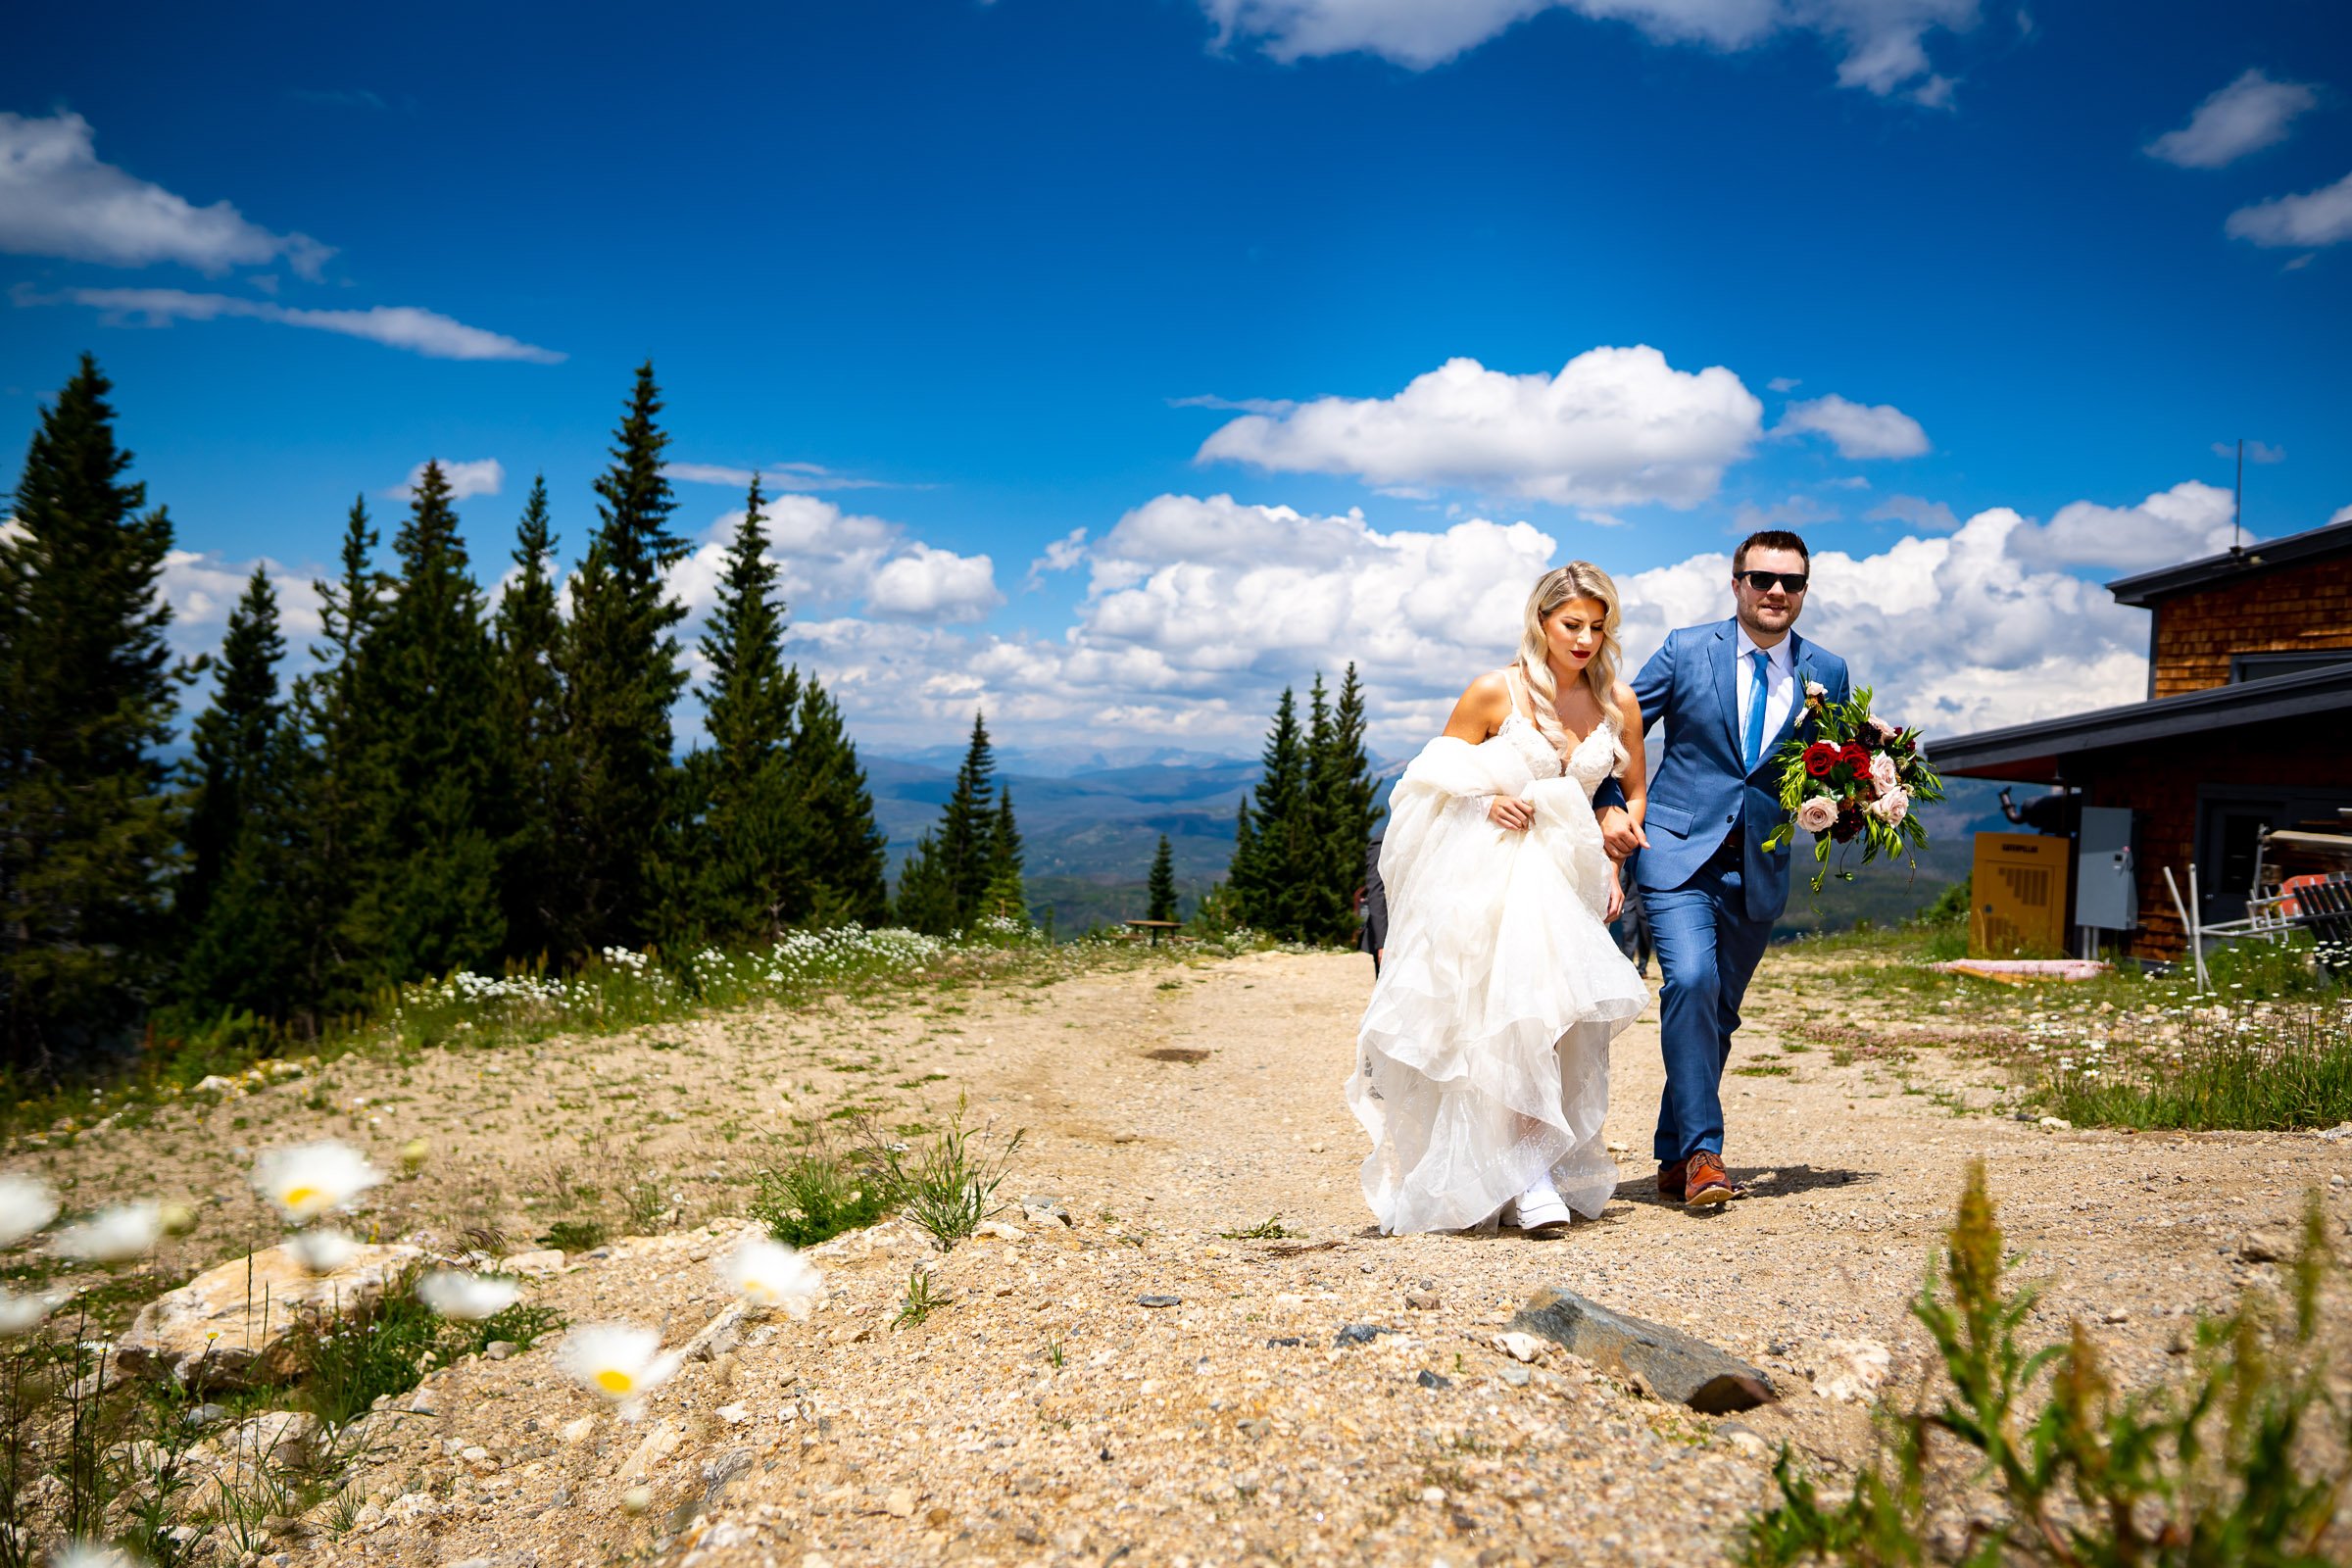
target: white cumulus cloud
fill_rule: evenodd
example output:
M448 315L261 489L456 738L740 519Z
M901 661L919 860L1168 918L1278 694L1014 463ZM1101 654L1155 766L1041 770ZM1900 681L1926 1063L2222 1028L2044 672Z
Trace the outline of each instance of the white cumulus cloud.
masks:
M292 308L270 302L174 289L115 289L75 288L45 296L21 287L11 296L19 307L71 303L98 309L110 324L135 323L160 327L178 321L242 318L353 336L428 357L466 361L502 360L546 364L562 363L566 356L412 306L335 310Z
M2012 555L2036 565L2146 569L2196 559L2227 549L2232 538L2233 499L2230 490L2189 480L2152 495L2132 507L2109 507L2085 500L2063 506L2044 525L2021 521L2009 545Z
M1546 11L1562 9L1595 20L1626 23L1657 42L1699 45L1730 52L1756 46L1785 31L1811 32L1839 49L1838 81L1885 96L1907 88L1922 102L1940 105L1949 96L1950 82L1933 71L1925 40L1934 29L1967 30L1979 20L1979 0L1199 0L1224 45L1240 38L1283 62L1362 51L1419 71L1442 64Z
M979 620L1004 602L994 583L992 559L986 555L963 556L917 541L882 565L875 574L865 602L870 614L950 622Z
M2275 80L2258 69L2251 69L2198 104L2187 124L2156 138L2144 150L2153 157L2180 167L2207 169L2223 167L2245 155L2283 140L2293 120L2316 106L2319 97L2313 88L2301 83Z
M2227 234L2266 247L2325 247L2352 238L2352 172L2332 184L2306 193L2285 196L2242 208L2230 214L2226 223Z
M1928 436L1917 420L1890 405L1865 406L1834 394L1789 405L1774 431L1775 435L1819 434L1831 440L1840 456L1854 460L1910 458L1930 451Z
M1914 496L1897 494L1892 496L1866 514L1866 520L1896 520L1926 532L1950 533L1961 525L1950 505Z
M301 276L315 278L333 250L301 233L279 234L251 222L225 200L202 207L96 158L93 128L80 115L66 111L44 119L0 112L0 250L133 268L174 261L214 276L239 266L266 266L281 259Z
M1746 455L1761 431L1761 405L1732 370L1716 366L1694 372L1676 370L1653 347L1597 347L1575 357L1556 374L1509 374L1461 357L1417 377L1393 398L1317 398L1280 415L1247 415L1224 425L1200 447L1197 462L1234 461L1270 470L1347 473L1381 487L1456 486L1577 506L1604 508L1655 502L1678 508L1693 507L1714 495L1725 466Z
M440 466L453 502L486 495L495 496L501 492L505 476L503 466L496 458L462 462L443 462ZM426 463L420 461L410 471L406 479L386 492L390 498L402 501L413 500L417 485L421 482Z

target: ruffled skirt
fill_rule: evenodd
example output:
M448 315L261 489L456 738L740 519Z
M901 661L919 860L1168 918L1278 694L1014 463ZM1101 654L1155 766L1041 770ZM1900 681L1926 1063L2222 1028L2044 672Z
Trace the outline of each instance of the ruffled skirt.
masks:
M1400 797L1382 859L1393 920L1379 979L1360 1027L1356 1064L1346 1097L1374 1144L1361 1171L1365 1199L1387 1234L1470 1229L1490 1224L1502 1206L1546 1174L1574 1211L1597 1216L1620 1179L1604 1142L1610 1041L1647 1004L1647 991L1604 925L1606 862L1583 787L1566 779L1539 781L1523 793L1538 809L1535 827L1509 834L1485 821L1485 799L1457 795L1414 805Z

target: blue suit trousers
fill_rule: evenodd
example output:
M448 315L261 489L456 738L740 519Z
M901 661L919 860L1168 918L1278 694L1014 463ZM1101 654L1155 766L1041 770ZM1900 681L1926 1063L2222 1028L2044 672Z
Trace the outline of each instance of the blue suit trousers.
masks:
M1643 891L1662 979L1660 1033L1667 1080L1654 1140L1655 1157L1664 1164L1703 1150L1721 1154L1725 1133L1720 1082L1727 1065L1744 993L1768 942L1772 922L1748 918L1740 863L1729 856L1717 856L1679 888Z

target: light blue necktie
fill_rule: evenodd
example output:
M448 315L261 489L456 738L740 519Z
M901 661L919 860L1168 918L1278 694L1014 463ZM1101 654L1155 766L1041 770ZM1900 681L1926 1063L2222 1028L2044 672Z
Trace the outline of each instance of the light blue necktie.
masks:
M1762 650L1755 650L1749 655L1754 670L1749 710L1745 731L1745 760L1747 769L1752 772L1759 761L1764 733L1768 691L1767 672L1768 654Z

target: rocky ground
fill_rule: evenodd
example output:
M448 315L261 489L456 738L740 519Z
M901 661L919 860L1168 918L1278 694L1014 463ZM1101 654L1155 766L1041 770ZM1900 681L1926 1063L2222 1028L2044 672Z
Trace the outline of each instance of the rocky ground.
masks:
M2352 1213L2352 1143L2306 1135L2136 1135L2050 1128L1999 1112L2000 1066L1954 1044L1971 1025L1942 1008L1899 1058L1852 1041L1858 1012L1884 1023L1886 1005L1843 985L1839 960L1782 949L1767 959L1727 1085L1733 1170L1754 1196L1698 1215L1656 1200L1644 1152L1660 1081L1653 1012L1616 1042L1610 1138L1630 1150L1617 1202L1562 1239L1372 1236L1354 1176L1364 1142L1339 1098L1369 965L1336 954L1156 963L1029 984L830 1004L800 1015L735 1015L615 1039L346 1063L6 1161L72 1183L75 1206L165 1186L220 1202L167 1269L212 1261L263 1227L237 1178L251 1150L327 1132L366 1144L387 1165L406 1138L431 1138L432 1162L371 1206L386 1239L518 1251L569 1205L630 1203L660 1231L570 1255L530 1289L573 1323L631 1318L699 1352L630 1422L581 1394L556 1367L557 1344L439 1370L371 1427L351 1508L281 1526L267 1560L288 1563L763 1563L1717 1562L1734 1547L1742 1518L1771 1495L1770 1453L1785 1441L1834 1466L1865 1451L1871 1388L1917 1371L1920 1340L1904 1314L1971 1159L1983 1156L2025 1273L2047 1281L2034 1337L2083 1319L2130 1382L2161 1376L2183 1325L2261 1277L2314 1183L2341 1228ZM939 1127L964 1095L972 1123L1024 1136L1004 1191L1029 1200L944 1259L902 1222L845 1236L819 1250L832 1294L814 1317L735 1320L712 1262L741 1231L745 1178L804 1124L858 1104L890 1125ZM1784 1397L1734 1418L1699 1416L1556 1351L1523 1360L1499 1340L1516 1308L1542 1287L1562 1287L1698 1335L1767 1370ZM928 1264L946 1304L901 1327L911 1269ZM1272 1218L1289 1237L1242 1237Z

